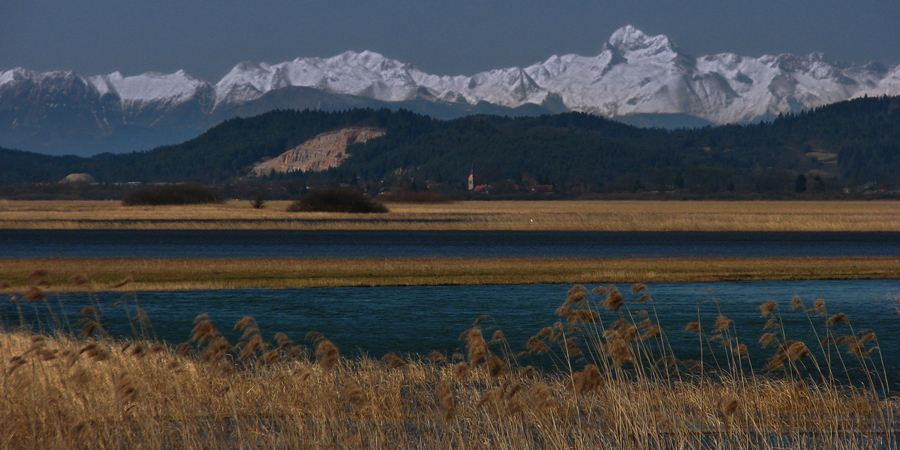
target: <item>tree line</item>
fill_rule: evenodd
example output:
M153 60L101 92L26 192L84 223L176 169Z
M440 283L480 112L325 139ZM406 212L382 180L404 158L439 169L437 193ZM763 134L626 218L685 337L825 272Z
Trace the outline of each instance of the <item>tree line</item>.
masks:
M569 194L669 191L703 193L746 192L771 195L842 189L867 185L889 190L899 189L896 173L900 167L900 97L858 98L806 111L781 115L770 122L674 130L636 128L600 117L577 112L518 118L483 115L443 121L406 111L355 109L337 112L276 110L255 117L229 119L190 141L142 152L97 155L89 158L71 156L57 157L0 148L0 176L3 184L55 182L69 173L84 172L105 183L145 182L188 182L225 185L245 183L307 185L355 185L369 190L438 188L448 191L467 191L466 178L474 170L477 184L489 186L497 194L524 190L536 186L553 186L554 191ZM248 182L247 174L252 164L278 155L322 133L350 126L366 126L384 129L387 135L348 148L349 157L341 166L321 173L277 175Z

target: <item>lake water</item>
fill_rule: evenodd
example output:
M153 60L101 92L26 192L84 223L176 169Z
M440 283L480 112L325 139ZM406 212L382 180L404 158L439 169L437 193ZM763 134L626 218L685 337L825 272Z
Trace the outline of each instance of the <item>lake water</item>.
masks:
M118 257L153 258L350 257L354 258L427 257L734 257L853 256L900 256L900 233L886 232L848 233L844 232L784 233L725 232L599 232L553 231L515 232L503 231L313 231L272 230L0 230L0 258L70 257L75 258L111 258Z
M364 353L378 358L388 352L425 354L434 349L451 354L465 348L457 336L484 313L492 317L481 325L489 339L495 327L503 331L515 352L523 349L529 337L558 320L553 312L565 299L569 285L516 285L508 286L448 286L302 289L296 290L244 290L141 292L135 298L148 313L157 336L175 344L188 340L195 315L208 312L214 324L235 342L234 324L247 314L256 318L266 340L281 331L299 343L309 331L319 331L331 339L346 354ZM870 327L883 339L879 344L892 379L900 380L900 341L894 336L900 328L900 316L896 315L899 280L869 280L861 281L786 281L649 284L648 292L655 300L651 303L629 303L630 312L654 308L679 358L699 358L697 335L681 331L688 322L699 320L710 330L720 312L734 321L738 338L749 346L754 366L761 367L775 349L764 349L757 343L767 319L760 318L759 304L774 299L780 306L787 339L800 339L815 348L816 342L807 315L789 308L791 298L798 295L809 308L817 298L825 299L829 315L842 312L848 315L855 331ZM27 322L36 328L47 327L52 321L43 304L0 302L0 320L9 328L19 323L19 306ZM123 297L121 293L94 294L106 310L105 322L115 335L131 336L124 307L107 307ZM77 311L91 303L87 294L68 293L48 298L52 306L63 305L72 321L77 320ZM628 300L636 299L625 284L618 286ZM825 317L811 317L822 334ZM618 316L606 312L602 317L607 325ZM126 294L125 298L134 314L134 298ZM851 328L840 326L835 330L848 334Z
M187 258L308 257L657 257L900 256L900 233L804 233L476 232L336 231L0 230L0 258L75 257L99 258L122 257ZM378 357L388 352L425 354L435 349L450 354L464 349L457 336L484 313L493 317L481 325L489 336L496 328L504 332L514 351L522 350L529 337L558 320L553 311L565 300L568 285L515 285L511 286L449 286L150 292L136 293L136 299L149 314L155 336L176 344L188 340L195 315L208 312L215 324L235 342L234 324L246 315L255 316L266 339L281 331L299 342L310 330L324 333L347 354L367 354ZM754 366L760 368L775 351L757 344L766 320L760 317L758 306L771 298L781 305L786 334L782 339L802 339L813 348L817 339L806 315L789 309L788 304L796 294L809 306L818 298L826 299L829 314L847 313L856 330L871 328L883 338L879 345L891 378L900 381L900 341L894 335L900 328L896 297L900 296L900 280L819 281L698 283L662 283L649 285L656 313L678 357L699 358L697 335L681 331L688 322L699 320L710 330L719 312L734 320L738 338L749 346ZM0 326L15 327L22 317L35 330L46 330L53 322L43 303L0 302ZM92 304L88 294L67 293L48 299L56 310L62 306L73 322L81 308ZM106 309L105 323L115 336L132 336L123 305ZM92 294L100 304L108 306L122 298L120 293ZM813 323L822 334L824 317L813 317ZM133 316L135 297L126 297ZM617 317L605 313L603 320L608 324ZM648 306L632 304L632 313Z

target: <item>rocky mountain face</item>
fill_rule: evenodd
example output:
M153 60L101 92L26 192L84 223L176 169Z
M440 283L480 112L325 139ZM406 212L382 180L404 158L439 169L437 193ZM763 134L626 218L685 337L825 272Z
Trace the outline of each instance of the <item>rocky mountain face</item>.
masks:
M373 128L347 128L340 130L321 134L288 151L274 158L255 164L248 175L253 176L264 176L279 173L287 173L299 171L306 172L316 172L339 166L347 156L346 150L348 146L358 143L364 143L371 139L383 136L386 131Z
M666 36L649 36L629 25L614 32L596 56L558 55L524 68L512 67L466 76L429 75L408 64L371 52L348 52L329 58L302 58L277 64L240 63L215 85L180 71L170 75L151 73L130 77L117 73L87 77L70 72L35 72L19 68L0 73L0 145L55 154L134 151L184 140L227 118L257 114L276 108L313 108L333 110L355 107L402 108L444 119L478 113L528 115L574 110L610 117L637 124L661 124L669 126L752 122L786 112L794 112L865 95L900 95L900 65L890 68L874 63L859 65L831 62L821 54L749 57L726 53L695 58L687 54Z

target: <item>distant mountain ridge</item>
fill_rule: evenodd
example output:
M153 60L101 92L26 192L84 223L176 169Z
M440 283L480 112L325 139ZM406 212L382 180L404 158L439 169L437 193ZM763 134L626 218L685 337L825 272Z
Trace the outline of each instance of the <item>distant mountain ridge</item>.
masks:
M84 77L71 71L37 72L21 68L0 72L0 145L53 154L133 151L184 140L227 118L257 114L273 109L313 109L336 110L358 107L406 109L444 119L480 113L516 116L573 111L586 112L637 124L680 126L750 122L863 96L900 95L900 64L891 68L875 63L862 65L831 62L818 52L804 57L788 54L755 58L726 53L695 58L685 53L668 36L649 36L629 25L614 32L596 56L560 55L523 68L513 67L488 71L469 76L444 76L425 73L411 65L370 51L344 53L330 58L301 58L277 64L244 62L237 65L215 85L182 72L125 76L120 73Z

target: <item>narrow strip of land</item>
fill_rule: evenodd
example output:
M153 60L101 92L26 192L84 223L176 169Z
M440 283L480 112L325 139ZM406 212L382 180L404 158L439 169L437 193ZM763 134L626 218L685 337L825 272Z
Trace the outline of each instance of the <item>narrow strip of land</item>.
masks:
M113 201L0 201L0 229L70 229L203 230L226 229L265 230L275 229L296 230L485 230L546 231L550 230L593 231L741 231L768 232L791 231L833 231L860 232L900 230L900 203L893 201L464 201L445 204L388 204L390 212L382 214L296 213L286 211L287 201L270 201L264 209L253 209L247 201L232 201L222 204L178 206L125 206Z
M581 259L525 258L482 259L136 259L0 259L0 285L7 294L14 294L35 285L51 291L106 290L175 290L265 288L271 289L352 286L463 285L555 283L707 282L724 281L846 279L900 279L900 258L852 258L761 258ZM122 287L114 286L128 280Z

